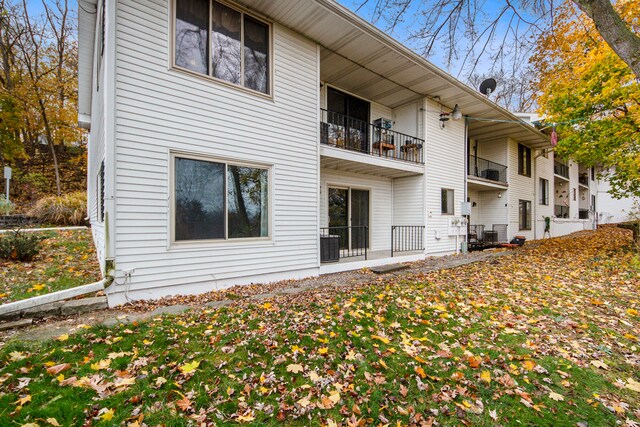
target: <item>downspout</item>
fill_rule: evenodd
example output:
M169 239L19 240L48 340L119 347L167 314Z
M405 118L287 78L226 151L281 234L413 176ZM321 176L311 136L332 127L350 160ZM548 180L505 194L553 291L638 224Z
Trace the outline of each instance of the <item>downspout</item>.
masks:
M428 167L427 146L428 142L427 138L428 134L427 128L428 124L427 116L428 106L428 102L427 98L422 98L422 112L424 145L423 150L424 171L423 178L423 187L422 191L423 205L423 224L424 222L423 240L425 248L423 253L427 256L428 252L427 240L428 233L428 219L429 217L427 209L427 179L429 170Z
M463 169L464 177L464 198L463 196L464 203L469 203L468 198L468 170L469 166L468 162L469 154L468 123L468 119L466 115L464 117L464 171ZM465 225L465 243L469 241L469 231L470 213L466 218L467 220ZM477 163L477 141L476 143L476 150L475 148L476 161Z
M539 178L537 174L537 155L536 158L532 160L532 165L533 171L532 175L533 179L533 189L532 212L532 217L533 239L531 240L536 240L537 232L536 234L537 226L537 209L538 203L537 194L537 190Z

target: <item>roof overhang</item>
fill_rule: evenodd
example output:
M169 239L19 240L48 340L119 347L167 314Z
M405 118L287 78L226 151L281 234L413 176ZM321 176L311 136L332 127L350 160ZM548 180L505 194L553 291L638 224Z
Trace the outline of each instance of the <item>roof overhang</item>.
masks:
M304 35L321 46L321 63L320 78L343 89L392 108L426 97L436 100L446 108L452 109L457 103L468 120L470 137L481 140L512 138L533 148L542 148L550 146L549 138L510 112L494 103L485 96L456 79L333 0L280 0L276 2L271 0L238 0L239 3L265 17Z

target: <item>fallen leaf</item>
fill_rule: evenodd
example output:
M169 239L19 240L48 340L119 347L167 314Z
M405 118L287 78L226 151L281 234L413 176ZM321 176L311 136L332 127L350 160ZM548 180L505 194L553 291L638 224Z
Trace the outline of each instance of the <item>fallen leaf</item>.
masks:
M63 371L68 369L72 366L68 363L62 363L64 364L60 364L49 367L46 370L49 374L54 375L56 375Z
M627 381L625 388L638 392L640 392L640 382L635 381L633 378L628 378Z
M304 370L303 366L299 364L290 364L286 367L286 371L288 372L297 373L303 372Z
M549 398L555 401L564 401L564 396L558 393L552 391L549 395Z
M591 360L591 364L596 367L599 368L606 370L610 369L609 368L607 364L601 361L597 360L593 360L592 362Z
M488 384L490 384L491 380L491 375L489 371L486 370L481 373L480 378L482 381Z
M179 367L179 370L184 374L188 374L195 371L198 367L199 367L200 363L199 361L192 361L194 362L187 363Z

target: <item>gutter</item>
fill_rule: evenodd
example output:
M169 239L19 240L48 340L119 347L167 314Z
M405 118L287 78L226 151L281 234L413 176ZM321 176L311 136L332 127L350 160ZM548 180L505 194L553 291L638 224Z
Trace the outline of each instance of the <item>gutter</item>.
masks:
M58 301L69 299L74 297L104 290L113 280L110 276L99 281L69 289L62 290L51 293L30 298L27 299L0 305L0 316L13 313Z

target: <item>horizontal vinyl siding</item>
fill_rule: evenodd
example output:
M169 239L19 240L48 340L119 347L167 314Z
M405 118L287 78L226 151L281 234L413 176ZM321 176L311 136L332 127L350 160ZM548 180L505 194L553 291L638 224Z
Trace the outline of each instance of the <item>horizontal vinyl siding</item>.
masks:
M87 208L94 244L102 273L105 274L106 236L104 222L100 221L98 209L99 204L98 195L98 176L101 164L106 154L106 143L105 130L107 119L105 108L105 73L101 72L97 78L94 69L86 84L90 86L81 89L92 91L91 100L91 127L88 139L87 170ZM102 61L102 71L108 65ZM99 78L99 89L97 84L91 84Z
M553 217L554 213L555 188L554 183L554 174L553 167L554 165L553 154L549 154L547 159L543 156L538 157L535 161L535 165L536 179L534 184L536 185L536 198L535 203L536 238L542 238L544 231L544 217ZM540 178L547 179L549 188L548 205L544 205L540 204Z
M508 203L509 211L508 215L509 223L507 238L511 240L514 236L519 235L525 236L529 240L534 240L536 193L535 184L535 173L532 169L531 177L524 176L518 174L518 144L516 140L508 139L508 150L509 156L508 161L508 174L509 178ZM531 201L532 212L531 217L531 230L519 230L519 200L526 200ZM531 164L533 170L535 167L535 162L532 160ZM532 158L536 153L532 148L531 152Z
M217 280L227 283L249 277L298 271L317 268L318 212L317 100L318 92L316 45L277 24L273 24L273 100L269 99L201 77L168 68L169 61L168 24L169 2L161 0L141 2L123 0L118 3L118 24L116 86L117 164L116 185L116 266L119 271L135 269L129 286L131 291L171 287L172 293L188 293L190 284L204 282L215 288ZM174 150L216 159L270 166L271 235L269 240L232 240L208 243L170 244L170 153ZM164 288L158 294L169 292Z
M448 226L451 215L441 215L441 188L454 189L454 207L456 216L460 215L460 203L464 200L465 184L465 163L464 159L465 145L465 126L464 121L447 121L444 129L439 126L440 107L432 101L428 101L425 116L426 144L426 185L427 235L426 248L427 254L440 254L456 252L456 236L448 236ZM436 231L440 232L440 239L435 238ZM459 243L462 238L458 238Z
M329 218L328 209L328 187L348 187L358 189L369 190L370 215L369 220L371 243L370 251L388 250L390 246L392 220L393 216L392 207L392 179L375 176L349 173L326 169L321 169L321 190L320 194L321 206L320 214L321 227L327 227Z
M424 204L425 193L423 184L424 180L424 176L414 176L410 177L393 179L393 225L419 226L425 225Z

